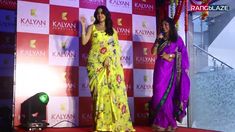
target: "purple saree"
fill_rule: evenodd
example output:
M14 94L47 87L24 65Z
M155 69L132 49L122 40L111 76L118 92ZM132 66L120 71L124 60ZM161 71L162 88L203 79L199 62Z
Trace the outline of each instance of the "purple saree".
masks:
M155 63L153 79L153 95L151 100L150 111L152 111L150 115L151 121L154 126L158 126L164 128L173 127L173 128L177 127L176 120L181 121L186 114L186 109L188 104L188 100L190 87L190 81L188 75L186 71L189 67L189 62L187 50L181 37L178 37L177 41L168 43L164 46L160 45L158 49L157 59L156 59ZM160 56L164 53L170 54L174 54L177 56L170 62L164 59Z

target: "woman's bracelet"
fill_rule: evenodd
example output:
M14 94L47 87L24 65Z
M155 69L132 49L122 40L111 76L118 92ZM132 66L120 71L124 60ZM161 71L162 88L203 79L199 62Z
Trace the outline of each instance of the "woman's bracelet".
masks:
M155 43L155 46L153 47L158 48L159 44Z

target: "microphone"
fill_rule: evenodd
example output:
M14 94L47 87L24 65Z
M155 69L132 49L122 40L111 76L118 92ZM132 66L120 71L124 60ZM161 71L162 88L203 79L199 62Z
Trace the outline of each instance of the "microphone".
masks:
M165 42L164 38L165 32L161 31L158 36L155 43L158 42L160 44L164 43Z

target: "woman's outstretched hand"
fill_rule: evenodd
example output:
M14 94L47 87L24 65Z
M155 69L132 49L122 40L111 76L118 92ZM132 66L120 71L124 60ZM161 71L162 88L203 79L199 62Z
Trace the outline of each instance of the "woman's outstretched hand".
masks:
M81 23L82 27L85 27L86 23L86 19L83 15L82 17L79 18L81 19L79 19Z

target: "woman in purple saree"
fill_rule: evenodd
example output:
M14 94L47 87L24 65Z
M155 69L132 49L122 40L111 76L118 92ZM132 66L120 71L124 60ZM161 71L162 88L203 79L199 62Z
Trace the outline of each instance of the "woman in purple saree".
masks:
M182 39L178 34L173 21L171 18L165 18L162 23L162 31L164 32L159 34L151 53L156 54L156 58L154 70L153 81L153 94L150 105L150 117L152 125L154 131L174 131L177 127L176 121L181 122L183 117L186 115L186 109L188 105L189 92L190 88L190 82L188 74L189 64L187 49Z

